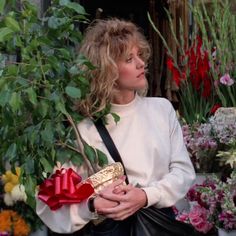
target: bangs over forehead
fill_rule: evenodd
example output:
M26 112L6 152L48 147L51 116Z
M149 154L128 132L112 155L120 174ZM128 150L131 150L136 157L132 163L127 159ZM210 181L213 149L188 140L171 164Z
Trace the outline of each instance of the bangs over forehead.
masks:
M141 52L145 61L149 58L150 54L150 49L149 44L143 34L137 26L131 22L128 22L123 20L113 19L108 20L102 20L94 21L88 29L86 36L87 39L85 40L89 46L95 45L93 46L97 48L99 52L103 51L102 55L100 54L101 58L105 56L103 53L106 52L106 57L107 56L116 61L124 57L130 50L133 46L137 46ZM91 58L94 59L94 58L91 54Z
M147 61L148 57L149 59L150 51L149 46L146 40L143 36L137 29L136 27L132 29L130 29L126 27L117 32L111 33L110 37L109 52L111 57L115 60L117 60L125 58L129 53L134 46L138 47L139 50L142 55L144 60Z

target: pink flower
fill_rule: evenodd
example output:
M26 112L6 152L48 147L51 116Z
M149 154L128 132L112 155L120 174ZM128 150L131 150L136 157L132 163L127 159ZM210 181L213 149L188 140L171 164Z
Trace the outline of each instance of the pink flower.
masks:
M188 223L189 217L189 216L187 212L182 212L181 214L177 216L177 220L178 220L182 222Z
M202 207L198 205L195 205L191 211L190 210L189 216L189 220L192 225L193 225L196 230L200 232L205 233L209 232L212 228L213 227L212 223L208 222L209 211Z
M220 78L220 83L225 85L230 86L234 84L234 80L232 79L228 73L224 75Z

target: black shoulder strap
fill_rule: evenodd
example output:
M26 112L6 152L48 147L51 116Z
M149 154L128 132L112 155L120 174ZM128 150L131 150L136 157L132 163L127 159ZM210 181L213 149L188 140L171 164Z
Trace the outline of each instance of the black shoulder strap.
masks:
M103 123L102 119L98 119L98 120L94 122L95 125L106 147L114 161L119 162L121 162L124 168L124 172L126 176L126 181L128 184L128 179L123 162L119 153L119 152L116 147L108 131Z

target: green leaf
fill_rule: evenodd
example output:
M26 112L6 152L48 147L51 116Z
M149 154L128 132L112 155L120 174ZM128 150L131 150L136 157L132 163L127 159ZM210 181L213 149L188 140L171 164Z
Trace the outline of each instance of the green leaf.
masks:
M77 152L75 156L74 154L71 158L71 162L75 165L78 166L81 166L83 163L83 159L82 154L78 153Z
M116 124L120 121L120 116L119 116L115 113L111 113L112 116Z
M0 3L0 13L4 13L3 12L6 2L6 0L1 0Z
M30 102L34 105L38 104L37 103L37 95L32 87L30 89L29 87L26 91L28 95Z
M13 32L10 28L6 27L2 28L0 28L0 42L4 42L5 41L7 36L13 33Z
M34 175L26 175L26 180L24 181L25 191L27 195L27 204L29 204L34 210L36 206L35 196L35 192L37 183Z
M5 158L9 161L10 161L16 157L17 151L17 147L16 143L11 144L8 148L6 153L6 157Z
M29 86L29 81L23 78L19 78L17 79L17 83L18 83L23 86L25 87Z
M78 88L70 86L67 86L65 90L67 94L68 95L73 98L81 98L81 90Z
M5 91L1 91L0 94L0 104L1 106L5 106L9 101L11 97L11 92L8 90L3 90Z
M65 104L59 101L59 102L56 103L56 110L57 110L66 115L68 115L68 112L66 111Z
M78 66L75 65L73 66L69 69L69 73L72 75L76 75L80 73L80 71L78 67Z
M79 14L83 14L82 15L86 14L86 12L84 8L84 7L79 4L75 2L69 2L67 5L68 8L72 9Z
M68 0L60 0L59 3L61 6L65 6L69 8L74 10L75 11L79 14L83 14L82 15L86 14L84 7L79 4L75 2L72 2Z
M65 6L71 1L69 0L60 0L59 3L60 6Z
M91 162L95 163L96 159L96 155L95 151L92 147L85 143L84 147L84 151L86 155Z
M41 102L40 100L39 107L39 112L43 118L47 115L49 108L49 104L46 102L42 100Z
M48 24L49 28L56 29L57 29L62 25L63 25L69 21L69 18L66 17L60 18L54 16L50 16L52 17L49 17Z
M22 166L24 169L26 175L30 174L34 174L35 172L35 163L34 159L31 158L33 157L28 157L26 158L25 159L24 164Z
M57 150L56 156L57 162L58 160L61 164L65 164L64 163L69 161L72 155L72 151L68 150L60 149L61 150Z
M64 48L61 48L57 50L60 52L60 53L64 58L69 60L71 58L70 51Z
M18 70L19 70L18 66L10 64L7 68L7 71L9 75L13 76L17 76Z
M89 83L88 79L84 78L86 77L80 76L78 79L81 83L87 86L89 86Z
M108 160L106 154L101 151L97 149L96 149L98 157L98 163L100 167L101 165L101 167L108 164Z
M43 166L43 170L48 173L52 173L53 169L53 165L52 167L50 163L46 158L42 157L41 159L40 157L40 162Z
M45 128L42 132L41 130L41 136L44 141L48 143L52 144L54 143L54 139L53 126L51 122L47 122L45 126Z
M5 22L7 27L11 29L12 31L16 32L20 31L20 27L17 21L13 18L9 16L5 18Z
M16 112L19 108L20 110L21 105L22 105L20 93L13 92L11 96L11 98L9 102L10 105L13 111Z

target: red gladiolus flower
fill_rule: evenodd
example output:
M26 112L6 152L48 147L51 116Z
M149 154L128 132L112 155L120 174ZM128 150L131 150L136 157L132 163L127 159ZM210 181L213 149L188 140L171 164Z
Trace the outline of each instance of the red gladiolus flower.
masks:
M200 37L198 36L191 47L187 50L185 50L185 55L181 56L180 59L180 65L184 65L184 63L186 64L186 68L188 68L189 72L190 81L191 81L193 87L198 91L202 88L203 90L201 95L206 98L210 95L212 87L212 82L211 77L209 73L210 69L208 52L202 50L202 41ZM174 65L173 59L168 57L167 60L167 67L172 73L172 77L175 82L179 87L181 79L186 79L186 73L185 69L183 71L179 71ZM186 63L185 62L186 60L188 62Z
M174 65L173 58L172 60L169 56L167 59L167 67L172 73L172 78L175 82L177 85L178 86L179 86L182 79L186 79L184 78L186 77L184 72L180 72Z
M210 111L210 114L214 115L218 108L222 107L221 106L220 104L215 104Z

